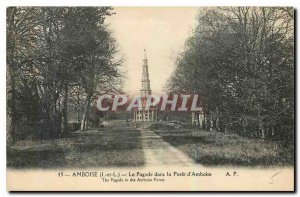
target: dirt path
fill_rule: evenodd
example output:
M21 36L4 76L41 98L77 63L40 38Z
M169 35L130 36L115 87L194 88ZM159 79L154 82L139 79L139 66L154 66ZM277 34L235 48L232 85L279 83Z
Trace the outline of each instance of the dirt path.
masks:
M187 156L182 152L168 143L164 141L161 137L157 135L152 131L148 129L140 129L141 133L141 136L140 136L145 159L145 165L151 166L156 165L171 165L186 166L193 165L194 163L192 159Z

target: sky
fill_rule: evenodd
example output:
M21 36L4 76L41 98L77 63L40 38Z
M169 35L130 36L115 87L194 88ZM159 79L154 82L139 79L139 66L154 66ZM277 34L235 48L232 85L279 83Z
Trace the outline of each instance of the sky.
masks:
M199 9L195 7L115 7L114 11L116 14L108 18L108 23L119 46L121 56L123 56L125 61L123 66L126 71L126 75L124 87L125 92L130 95L139 94L139 90L141 89L142 65L142 61L144 57L144 49L146 49L148 61L150 82L152 91L152 94L164 94L163 90L166 83L175 68L175 58L179 51L183 49L185 41L191 34L193 29L196 24L195 20Z

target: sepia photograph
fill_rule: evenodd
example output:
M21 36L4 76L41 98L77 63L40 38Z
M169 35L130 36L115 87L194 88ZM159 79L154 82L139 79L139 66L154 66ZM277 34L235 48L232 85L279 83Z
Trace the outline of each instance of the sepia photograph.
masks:
M184 7L169 7L67 6L8 6L6 10L6 143L7 191L294 191L295 139L295 12L293 7L262 6Z

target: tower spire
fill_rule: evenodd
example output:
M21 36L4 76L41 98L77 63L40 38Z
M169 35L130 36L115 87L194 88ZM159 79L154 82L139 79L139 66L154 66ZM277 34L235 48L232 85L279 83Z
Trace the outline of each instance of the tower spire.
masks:
M147 61L146 49L144 49L144 61Z

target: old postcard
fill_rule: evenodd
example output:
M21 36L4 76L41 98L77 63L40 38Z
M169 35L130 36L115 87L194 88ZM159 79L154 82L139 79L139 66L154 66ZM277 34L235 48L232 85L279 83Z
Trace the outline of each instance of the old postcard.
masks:
M294 31L294 9L290 7L42 7L7 7L6 14L6 45L7 149L7 191L294 191L295 136Z

